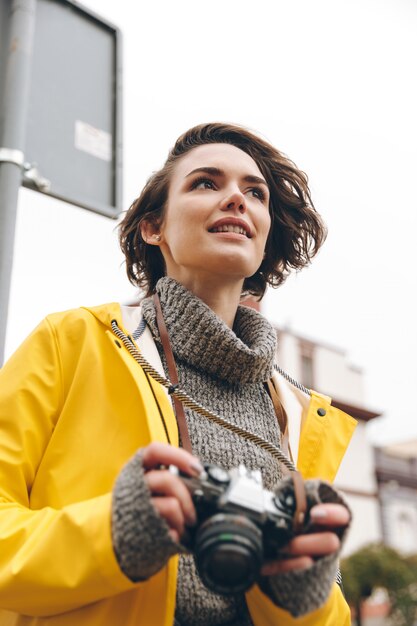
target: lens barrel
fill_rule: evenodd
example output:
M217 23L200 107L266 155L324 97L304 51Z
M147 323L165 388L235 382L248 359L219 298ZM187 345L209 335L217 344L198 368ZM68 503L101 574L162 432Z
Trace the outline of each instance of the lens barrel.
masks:
M198 529L195 539L194 550L197 567L203 583L212 591L225 595L229 595L244 592L252 586L257 578L262 564L263 556L262 532L251 520L240 515L218 513L207 519Z

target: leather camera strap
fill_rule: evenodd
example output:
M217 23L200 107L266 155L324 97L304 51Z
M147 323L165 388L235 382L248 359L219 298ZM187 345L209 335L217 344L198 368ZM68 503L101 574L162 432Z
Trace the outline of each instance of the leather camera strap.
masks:
M156 313L156 320L166 360L171 382L174 385L178 385L178 376L169 336L163 316L160 300L156 292L153 297ZM307 508L307 501L304 482L299 472L295 471L290 473L293 481L296 507L293 519L293 527L295 534L299 531L303 525ZM281 432L282 442L282 446L285 452L290 454L288 436L288 419L272 380L267 380L266 387L272 401ZM184 409L181 402L173 396L174 408L182 445L183 448L192 453L192 448L187 425Z
M281 432L281 447L285 454L290 457L294 463L289 443L289 439L288 418L277 392L274 384L273 379L269 379L265 385L272 401ZM301 475L298 471L291 471L290 474L293 482L295 501L296 506L293 518L293 529L295 533L299 532L303 525L307 508L307 500L304 481Z
M295 499L296 507L293 519L293 529L296 534L301 530L305 519L305 515L307 510L307 500L305 486L304 481L301 475L298 471L294 471L289 473L293 481Z
M164 320L159 296L156 292L153 297L156 313L156 320L168 368L170 380L173 385L178 385L179 380L168 332ZM283 452L293 460L289 444L288 419L272 380L272 378L265 383L265 386L271 399L281 432L281 445ZM184 410L182 403L173 395L174 409L177 421L182 447L192 453L192 448Z
M273 379L268 379L265 383L266 389L271 399L280 429L281 435L281 448L286 455L293 461L292 455L289 443L289 439L288 418L277 392L274 384Z
M162 345L167 363L170 380L173 385L178 385L178 376L174 358L168 333L163 316L162 310L159 297L157 293L154 293L153 299L156 311L156 319ZM187 425L184 409L182 403L174 396L172 396L182 447L191 453L192 453L192 448Z

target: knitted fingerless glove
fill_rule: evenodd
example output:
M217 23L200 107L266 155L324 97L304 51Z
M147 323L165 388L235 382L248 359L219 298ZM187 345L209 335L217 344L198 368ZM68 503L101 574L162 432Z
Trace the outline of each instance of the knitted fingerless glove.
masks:
M263 592L278 606L290 612L292 616L298 617L316 610L326 602L335 579L338 568L338 559L341 548L337 552L318 559L309 569L291 571L261 578L259 585ZM344 505L350 511L346 503L337 491L329 484L322 481L305 481L305 486L310 509L314 504L325 503L335 503ZM346 534L347 526L338 532L342 544ZM305 532L309 531L308 524Z
M113 488L112 513L112 538L114 551L121 570L131 581L136 582L146 580L160 570L173 555L180 551L180 546L171 539L168 526L164 519L158 514L151 502L151 494L145 481L141 450L130 459L122 469Z

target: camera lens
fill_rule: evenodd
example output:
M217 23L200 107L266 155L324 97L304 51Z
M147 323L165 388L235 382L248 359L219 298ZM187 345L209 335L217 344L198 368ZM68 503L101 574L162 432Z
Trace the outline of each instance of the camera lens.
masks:
M216 514L204 522L199 529L196 536L194 548L197 567L203 583L210 589L215 592L227 595L243 592L250 588L257 578L262 562L263 551L262 544L262 533L258 527L248 519L239 515L223 514Z

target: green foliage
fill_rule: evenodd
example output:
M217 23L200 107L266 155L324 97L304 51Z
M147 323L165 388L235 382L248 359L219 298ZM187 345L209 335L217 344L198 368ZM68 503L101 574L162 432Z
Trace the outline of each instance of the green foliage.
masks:
M406 561L409 566L413 572L414 574L414 580L417 581L417 555L411 555L413 556L406 557Z
M378 544L374 544L366 546L342 561L341 568L345 593L349 603L358 608L361 602L370 596L375 588L381 587L386 589L391 603L391 623L396 626L414 626L417 616L417 556L405 558L392 549Z

